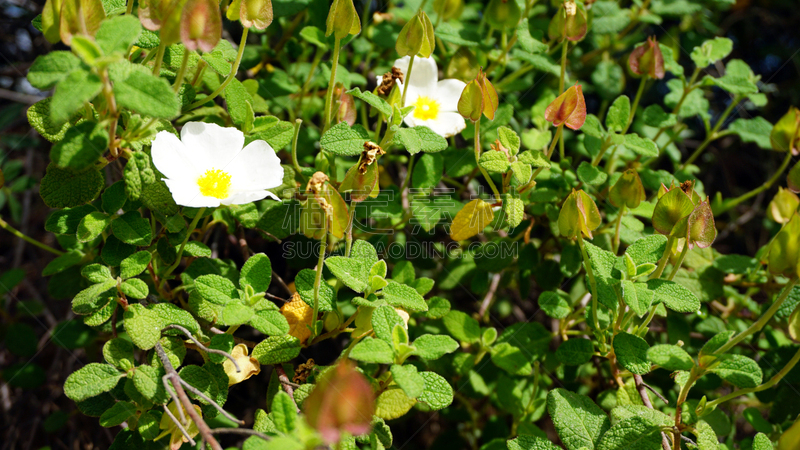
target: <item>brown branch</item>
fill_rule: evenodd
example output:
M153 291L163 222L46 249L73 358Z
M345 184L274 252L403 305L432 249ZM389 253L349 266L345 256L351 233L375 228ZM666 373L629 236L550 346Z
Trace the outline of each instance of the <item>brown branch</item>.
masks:
M650 409L654 409L646 390L645 385L641 376L637 374L634 374L634 379L637 390L645 406ZM662 444L663 450L671 450L670 442L666 434L662 432Z
M182 433L184 436L193 447L197 444L192 437L191 437L183 426L181 422L177 420L177 419L174 415L169 409L167 405L162 405L165 412ZM179 411L183 408L178 407ZM177 403L176 406L180 406Z
M298 414L300 411L294 398L292 384L289 379L285 371L281 365L277 364L274 367L278 376L278 378L282 385L285 391L289 396L297 409Z
M479 311L479 317L483 319L488 310L492 303L499 285L499 283L502 277L502 272L495 274L492 278L491 283L488 291L484 298Z
M252 349L253 348L257 345L257 343L234 336L234 341L238 344L244 344L248 347ZM210 327L208 331L209 331L215 334L225 334L225 331L223 331L215 327Z
M162 376L162 383L164 384L165 390L169 393L172 398L172 400L177 406L181 403L176 394L175 390L169 387L172 376L169 374ZM184 413L183 408L178 408L178 412L180 416L181 423L186 423L186 418Z
M189 339L193 341L195 345L204 351L211 353L218 354L224 356L231 361L236 369L237 373L241 373L241 369L233 356L223 350L213 349L207 347L201 343L193 336L189 330L179 325L172 324L165 327L165 329L175 329L180 331L186 335Z
M202 437L201 447L204 446L203 442L208 442L213 450L222 450L222 447L212 434L209 426L203 421L202 417L198 414L179 381L179 376L170 361L166 353L160 343L156 343L155 349L168 375L169 375L176 394L184 408L196 425Z
M188 383L183 379L179 378L180 383L188 390L207 402L211 405L227 418L236 423L243 425L246 423L242 420L240 420L234 416L230 413L224 410L218 403L211 399L199 390Z

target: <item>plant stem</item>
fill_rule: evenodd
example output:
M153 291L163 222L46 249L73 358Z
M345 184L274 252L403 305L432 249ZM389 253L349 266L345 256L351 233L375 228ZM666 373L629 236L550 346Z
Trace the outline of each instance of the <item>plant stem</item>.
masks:
M415 160L415 154L412 154L409 159L409 163L407 173L402 185L399 190L400 194L402 194L408 186L411 178L414 164Z
M348 226L346 236L346 246L345 257L349 257L351 252L353 239L353 235L352 231L354 224L355 213L357 204L351 201L350 206L350 210Z
M620 243L620 231L621 221L626 211L626 207L623 203L618 213L618 216L616 222L615 229L615 233L613 241L613 249L615 254L618 252Z
M719 137L717 133L735 107L740 102L741 97L737 95L731 103L720 116L714 126L705 139L701 144L684 163L680 166L679 170L684 170L688 165L693 163L702 153L709 144Z
M303 120L299 118L295 120L293 141L292 142L292 160L293 166L296 172L301 178L305 183L305 177L302 172L302 169L299 164L297 157L297 151L298 139L301 126Z
M328 227L328 223L331 219L326 210L325 215L325 224L323 228L323 234L320 239L319 254L313 293L314 295L314 302L312 316L311 331L311 335L309 339L313 339L315 337L317 317L319 310L319 292L322 279L322 275L326 250Z
M128 0L126 10L126 14L129 15L132 13L133 6L134 4L134 0Z
M315 52L308 75L302 87L297 101L298 105L298 115L302 115L302 104L308 91L311 82L314 74L322 58L324 51L321 47L318 47Z
M593 325L596 332L599 336L600 332L599 322L597 312L598 302L596 281L595 280L589 257L585 249L582 233L578 237L578 242L584 262L584 266L586 270L590 285L592 296L591 302L592 304L592 313Z
M248 36L249 28L243 28L242 36L236 58L231 68L231 71L228 76L217 89L208 96L196 101L189 106L188 110L196 108L215 98L223 92L227 86L237 74L243 55L244 50L246 45L246 41Z
M660 278L669 260L671 254L672 246L674 242L675 237L669 236L664 252L660 260L657 268L655 272L650 275L649 279L653 279Z
M65 254L64 252L60 251L38 241L26 235L12 227L0 217L0 228L2 228L21 239L39 248L54 254L58 256Z
M686 401L689 391L697 378L698 378L695 374L693 369L690 373L689 378L681 389L679 396L676 403L675 418L675 428L673 434L673 448L676 450L680 450L681 434L680 428L682 411L682 404Z
M184 52L180 68L175 81L173 88L174 91L177 92L179 91L184 79L186 74L189 57L189 50L184 48Z
M689 248L688 242L686 242L682 251L681 252L677 262L674 266L667 279L667 280L672 281L676 275L682 264L688 252Z
M330 122L332 118L333 110L333 98L336 82L336 76L341 45L341 39L337 37L335 39L331 64L331 74L328 89L326 93L325 111L325 115L323 127L323 131L326 131L330 126Z
M779 297L767 311L767 312L760 316L759 320L753 323L750 327L743 331L733 338L727 343L718 349L715 354L719 355L724 353L736 345L749 336L761 330L769 321L786 300L798 282L798 278L794 277L784 288Z
M177 253L175 262L172 264L162 276L162 279L166 279L180 264L182 256L185 246L190 238L192 233L197 225L201 217L204 213L206 209L204 206L197 211L188 228L186 236L181 244Z
M557 130L549 148L546 155L549 162L550 160L555 148L557 142L561 139L563 132L563 124L558 126ZM530 184L533 183L535 179L544 169L544 167L540 167L533 173ZM520 190L521 193L527 186Z
M494 195L498 201L502 198L496 187L493 181L489 175L484 168L480 166L479 162L481 153L481 147L479 133L479 122L474 122L474 127L475 131L474 136L474 149L476 164L486 180L490 186L492 190Z
M401 98L400 104L402 108L406 106L405 102L406 98L407 90L410 83L410 77L415 59L415 55L411 55L409 60L409 64L407 72L405 75L404 81L403 92Z
M159 45L157 49L155 58L156 58L154 65L153 71L153 75L159 76L165 52L165 46L162 41Z
M627 132L630 127L632 123L639 104L647 82L647 77L642 77L641 81L632 105L627 125L621 134L623 135Z
M566 69L567 57L569 40L564 37L563 40L562 47L561 68L559 84L559 89L558 91L559 95L564 92Z

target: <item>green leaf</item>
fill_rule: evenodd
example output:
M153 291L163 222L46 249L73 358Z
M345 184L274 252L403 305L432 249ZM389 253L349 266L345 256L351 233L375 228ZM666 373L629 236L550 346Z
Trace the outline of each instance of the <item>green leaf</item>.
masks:
M342 282L348 287L355 291L360 293L365 291L368 285L369 277L369 268L364 260L356 258L339 256L333 256L325 259L325 264L334 276Z
M83 258L84 254L76 249L71 251L57 257L48 263L42 271L42 276L50 276L63 271L80 263Z
M132 278L122 282L120 285L120 290L127 296L131 298L138 299L145 299L149 293L149 289L147 285L143 280L136 278Z
M99 211L95 211L84 217L78 225L78 229L76 235L78 242L88 242L93 240L108 228L111 223L111 216L108 215Z
M774 447L768 436L763 433L757 433L753 441L753 450L773 450ZM716 434L714 434L715 442L719 442L716 439ZM701 450L706 450L705 448L701 448ZM708 450L711 450L710 446Z
M634 416L623 420L613 425L603 436L596 448L599 450L617 450L621 449L630 450L655 450L661 447L661 436L660 427L644 417Z
M124 315L124 324L126 330L134 344L141 349L148 350L154 347L161 337L162 321L155 311L146 308L140 304L130 304Z
M345 92L359 99L360 99L373 107L383 114L384 118L389 118L392 114L392 107L384 100L371 92L367 91L362 92L359 88L355 88ZM306 27L305 29L310 27Z
M408 311L427 311L428 307L424 299L414 288L407 285L398 283L389 279L389 284L382 290L383 298L386 302L393 306L402 308Z
M502 342L495 345L491 348L491 361L497 366L512 375L527 376L532 373L531 357L523 352L521 348L510 344L507 342Z
M279 432L286 434L292 433L296 427L297 417L297 407L287 393L283 391L279 391L273 398L271 406L271 411L273 422Z
M412 176L412 186L416 189L427 189L436 187L441 180L444 168L444 159L440 154L430 153L424 153L414 166Z
M753 388L761 384L763 377L763 373L758 363L750 358L743 355L733 354L735 355L728 355L715 366L711 370L723 379L740 388Z
M282 335L288 333L290 328L287 319L279 311L273 310L263 310L261 311L257 311L250 321L250 325L265 335Z
M50 105L53 97L47 97L31 106L27 111L27 117L30 124L39 134L49 141L54 143L60 141L70 127L70 123L57 123L51 118Z
M152 255L147 251L140 251L124 259L121 263L120 276L124 279L134 277L142 273L150 263Z
M417 371L416 367L410 364L405 366L394 364L390 367L393 379L397 384L405 393L408 397L413 399L421 395L425 386L425 380Z
M435 153L447 149L447 140L426 126L415 126L410 128L396 128L393 143L404 147L411 155L421 152Z
M250 257L244 264L240 273L239 284L242 289L248 286L252 287L254 292L259 293L264 292L268 289L271 282L272 268L270 259L263 253L259 253Z
M111 226L114 235L123 242L133 245L140 246L148 246L152 239L152 230L148 221L142 217L138 211L129 211L112 221Z
M384 305L377 308L372 312L371 323L376 337L390 343L394 342L392 335L395 325L400 324L401 326L405 326L403 319L398 314L393 307Z
M180 100L167 80L142 71L134 70L125 79L115 80L113 88L114 95L119 106L129 109L143 115L155 118L172 119L180 113Z
M360 155L364 150L364 145L369 139L369 134L362 126L357 124L351 127L345 122L340 122L332 127L320 137L320 145L323 150L340 156L353 156Z
M560 344L556 350L556 357L562 364L569 365L580 365L590 361L594 351L593 343L589 339L574 338Z
M211 399L216 399L220 387L217 383L213 375L203 367L195 365L189 365L183 367L179 372L181 379L201 392ZM204 404L209 404L209 402L193 393L187 390L188 395L193 398ZM224 389L227 387L221 387Z
M610 59L601 61L596 65L594 70L591 75L591 79L595 88L600 96L605 100L610 100L621 94L625 86L625 75L621 66ZM591 135L599 138L600 136ZM585 125L582 129L584 132ZM599 121L596 123L599 125Z
M122 370L127 371L135 366L134 351L133 343L123 338L113 338L105 343L103 347L103 355L106 362Z
M388 420L399 418L406 414L417 402L405 395L404 390L397 388L396 383L391 383L385 391L376 399L375 406L375 416Z
M502 126L497 129L498 137L500 141L502 146L508 150L512 155L516 155L519 151L521 142L519 137L510 127Z
M27 78L31 85L40 90L47 90L52 88L59 82L67 77L73 71L80 67L81 62L75 55L70 52L61 50L62 51L54 51L38 57L36 59L28 71Z
M741 139L744 142L757 144L761 149L772 150L773 148L770 139L770 135L774 126L768 121L762 117L756 117L751 119L740 118L734 121L728 128L728 130L738 135Z
M99 420L100 425L107 428L119 425L126 421L137 412L137 406L131 402L120 401L122 402L117 402L109 409L102 414Z
M528 18L524 18L516 27L518 41L523 50L529 53L544 53L548 50L548 46L542 42L541 38L535 38L531 35Z
M429 309L425 315L427 318L436 319L444 317L450 310L450 302L446 299L439 297L433 297L429 299Z
M73 298L72 305L73 311L77 314L90 314L95 312L104 306L110 301L116 298L116 280L110 279L102 283L95 284L81 291Z
M77 402L96 396L109 391L115 387L117 383L124 375L111 365L95 363L90 363L74 372L68 377L64 384L64 394L69 398Z
M423 371L418 374L424 381L424 388L421 394L416 398L418 402L425 404L432 410L440 410L452 404L454 396L454 391L446 379L434 372L428 371Z
M677 124L677 117L673 114L665 112L661 106L657 104L653 104L646 108L643 113L643 120L646 125L657 128L666 128L671 127Z
M627 128L630 119L631 107L630 99L626 95L621 95L615 100L613 104L609 107L605 122L606 127L609 132L621 132Z
M460 341L471 343L477 342L480 338L480 326L476 320L463 312L455 310L452 310L443 317L443 322L449 333L455 338Z
M606 182L608 176L604 171L584 160L579 166L577 170L577 173L579 180L586 184L593 186L599 186Z
M631 258L636 266L651 263L657 263L663 254L666 246L667 237L659 234L655 234L635 240L626 250L625 254Z
M704 118L710 117L708 111L710 107L709 102L704 96L704 90L700 89L694 89L685 98L678 112L679 117L687 118L699 115ZM664 104L669 108L675 108L680 100L683 96L683 83L680 79L674 78L667 82L667 85L670 89L670 93L664 97Z
M569 295L562 291L545 291L540 294L538 301L539 307L550 317L557 319L564 319L572 310L569 301Z
M526 184L531 180L532 174L532 168L530 164L527 164L521 161L517 161L512 163L511 162L512 176L512 182L517 186L522 186Z
M691 58L695 63L698 68L704 68L728 56L731 52L733 47L733 43L730 39L722 37L714 37L716 38L704 42L702 45L694 48L691 54Z
M286 335L284 336L271 336L257 345L253 350L251 356L256 359L262 364L271 365L286 362L298 356L301 349L300 340L293 336Z
M348 356L352 359L369 363L386 364L392 363L394 359L394 351L391 345L385 341L377 338L367 337L355 345Z
M101 172L92 167L82 171L77 171L69 169L62 169L52 163L47 166L47 171L41 182L40 195L48 207L55 208L76 207L94 200L100 193L104 186L104 178Z
M50 114L53 124L62 124L66 122L81 108L99 94L102 88L102 82L98 76L85 70L74 70L58 83L49 106Z
M635 374L643 375L650 371L651 363L647 355L649 347L645 340L635 335L624 332L620 332L614 337L613 346L616 355L621 366Z
M712 427L704 420L699 420L695 426L696 433L694 433L697 438L697 446L698 450L720 450L720 445L717 436ZM767 449L761 449L764 450L773 450L773 446L767 437L766 441L768 445ZM756 440L758 440L758 434L753 443L753 450L759 450L756 444ZM760 435L766 437L762 434Z
M550 163L543 152L539 150L529 150L519 154L517 157L519 161L533 166L539 168L541 167L546 168L550 168Z
M222 309L222 322L227 325L232 326L248 323L254 316L255 312L252 307L245 305L239 299L228 302Z
M611 412L611 422L614 424L634 416L638 416L650 421L652 423L656 425L668 427L674 423L674 419L670 416L658 410L648 408L641 404L637 404L633 405L623 405L613 408Z
M647 290L647 286L642 283L635 283L629 280L622 280L621 283L622 293L624 302L640 317L641 317L648 313L653 300L653 293Z
M316 272L310 269L304 269L299 272L295 278L295 285L298 293L301 297L308 305L313 307L314 303L314 288ZM323 312L335 310L335 294L333 288L326 283L322 283L319 287L319 311ZM351 250L351 256L355 255Z
M667 308L677 312L686 313L698 311L700 307L700 300L693 293L683 286L677 283L671 281L658 279L647 280L647 286L654 294L654 303L663 302Z
M592 449L596 447L601 437L612 426L605 412L588 397L560 388L556 388L547 393L547 410L559 436L568 450L577 450L584 447Z
M592 32L598 34L616 34L626 27L630 22L630 10L620 8L617 2L611 1L599 1L594 4L592 8L594 19L591 26Z
M443 335L424 334L413 341L413 345L416 349L415 354L426 360L435 360L445 355L455 351L459 348L459 344L449 336Z
M254 121L253 100L251 95L239 80L233 78L226 87L223 94L228 107L228 112L232 122L238 128L247 134L252 130Z
M520 224L524 218L525 214L524 207L524 203L521 199L512 197L510 194L503 194L503 210L509 227L514 228Z
M670 371L690 371L694 365L694 362L689 354L683 349L675 345L663 344L652 346L648 349L647 354L648 359L660 367Z
M235 343L233 336L224 332L223 334L216 334L211 337L209 348L223 351L229 353L233 350ZM228 359L223 355L209 352L207 357L214 363L221 364Z
M238 297L237 291L235 285L228 279L215 274L200 275L195 280L195 287L202 298L212 303L219 305L224 305L230 302L232 298Z
M505 173L510 169L510 164L508 158L504 152L496 151L488 151L481 154L479 161L479 165L489 173Z
M125 190L125 183L121 179L110 186L103 192L101 205L103 210L104 211L109 214L116 214L121 209L122 209L128 199Z
M130 47L137 41L141 32L142 28L138 19L131 15L123 15L109 18L103 21L95 36L95 40L102 50L105 55L110 55L114 53L120 53L126 56Z
M507 446L508 450L560 450L560 447L553 444L547 439L537 436L520 434L519 436L514 439L507 442Z
M627 134L624 138L624 146L635 153L643 156L652 157L658 156L659 152L658 145L650 139L641 137L636 134Z

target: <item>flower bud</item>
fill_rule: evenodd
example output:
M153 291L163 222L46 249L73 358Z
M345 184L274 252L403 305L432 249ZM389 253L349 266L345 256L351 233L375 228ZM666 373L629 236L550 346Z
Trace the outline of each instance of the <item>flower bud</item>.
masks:
M351 34L356 35L361 31L361 25L359 17L353 4L353 0L334 0L330 8L326 23L326 36L333 34L336 38L341 39Z
M608 198L611 203L618 208L624 205L630 209L636 208L645 198L645 191L638 173L633 169L628 169L620 177L610 190Z
M578 130L583 126L586 118L586 110L585 101L581 85L576 84L568 89L554 100L545 110L545 119L550 122L555 126L566 125L569 129Z
M787 176L787 184L789 190L795 193L800 193L800 161L792 167L789 172Z
M629 57L628 64L631 71L635 74L649 77L655 79L662 79L665 75L663 54L660 49L659 45L654 37L649 37L645 43L635 48L631 53Z
M180 36L181 40L187 49L192 51L200 49L205 52L211 52L220 40L222 31L221 22L221 15L217 1L212 0L187 0L187 1L181 13L180 26Z
M800 213L795 212L789 221L783 227L774 239L770 247L768 261L768 267L770 272L792 278L800 276Z
M159 30L167 19L169 13L176 10L180 11L180 9L173 8L173 3L183 3L183 2L171 0L142 0L139 2L138 17L144 28L153 31Z
M491 27L500 30L504 30L516 27L521 17L521 11L516 0L491 0L484 12L484 16Z
M477 76L479 69L477 59L473 52L470 51L468 47L460 46L450 59L445 69L445 78L451 78L458 79L466 83L473 79Z
M690 214L680 219L673 228L671 235L677 238L684 238L690 250L696 245L700 248L709 248L716 238L717 234L713 213L708 201L709 200L698 202Z
M336 89L335 94L339 94L339 107L337 111L337 118L336 123L345 122L351 126L355 123L357 116L357 109L352 95L346 94L344 88L340 86L340 87Z
M588 238L592 238L592 230L596 229L601 223L601 218L600 213L594 201L582 190L573 190L567 198L561 208L558 219L558 225L560 236L572 239L576 239L582 235Z
M572 0L563 3L551 21L548 27L548 35L552 40L565 38L571 41L579 41L586 35L588 27L587 15L583 4L577 4Z
M240 383L255 375L259 374L261 369L259 361L249 356L249 352L248 347L244 344L237 344L231 352L231 356L235 359L240 370L237 371L236 367L231 360L226 358L223 363L223 368L229 379L229 386Z
M299 229L306 236L313 239L320 239L326 230L337 238L342 238L349 221L348 208L341 196L330 183L326 174L317 171L310 179L306 188L307 199L303 203L300 215Z
M377 160L380 156L384 155L385 151L379 146L372 142L366 142L358 163L351 167L346 174L339 188L340 193L350 192L350 196L351 202L360 202L365 200L369 197L376 197L378 193L377 186L379 175Z
M253 27L260 30L266 29L273 22L273 9L271 0L234 0L227 9L226 16L231 21L239 20L244 28L249 28Z
M692 213L695 207L695 202L693 201L694 191L690 189L689 192L681 188L671 188L664 193L659 199L654 209L652 220L655 230L660 233L666 235L670 235L678 222Z
M53 44L60 42L61 38L59 29L60 27L60 17L63 0L47 0L43 8L41 15L41 23L42 31L47 41Z
M435 48L435 42L433 26L425 11L421 11L406 23L400 32L397 39L395 48L399 56L414 56L418 55L427 58L432 54Z
M798 209L800 205L800 198L789 190L781 187L768 206L768 216L777 223L784 224L788 222L792 216Z
M59 19L59 32L61 39L66 45L70 45L71 41L73 35L84 35L93 37L96 33L100 26L102 21L106 17L102 2L99 0L62 0L62 4Z
M494 116L499 104L499 99L496 91L491 82L487 79L485 74L480 69L475 79L467 84L460 97L458 104L458 112L466 119L476 122L480 120L481 114L484 114L489 120L493 120Z
M774 150L781 151L790 151L796 155L800 152L800 110L792 106L786 114L777 122L773 128L770 136L770 140Z
M464 11L464 0L435 0L432 7L442 20L447 21L451 19L458 19Z
M356 370L353 363L347 360L340 363L335 367L325 372L303 404L303 409L310 426L314 428L320 433L325 444L329 445L340 441L342 431L358 436L370 432L372 419L375 409L374 393L366 377Z

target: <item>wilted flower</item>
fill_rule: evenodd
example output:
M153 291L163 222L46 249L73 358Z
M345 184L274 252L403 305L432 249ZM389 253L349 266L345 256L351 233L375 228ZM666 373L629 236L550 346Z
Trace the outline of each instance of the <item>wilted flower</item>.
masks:
M183 444L189 441L177 425L168 414L163 414L159 426L162 431L154 440L158 440L168 435L170 436L170 450L178 450ZM184 428L189 437L193 438L200 433L195 422L186 415L189 424L184 424ZM174 418L180 418L179 408L185 412L185 410L182 405L178 405L173 400L167 407ZM200 407L196 405L192 405L198 415L203 415Z
M394 66L399 69L404 77L394 80L402 92L403 83L409 83L404 106L415 106L414 111L405 117L404 122L411 127L421 125L427 126L442 137L449 137L459 133L466 127L465 121L457 111L459 98L465 86L464 82L454 79L438 80L438 67L433 58L416 57L410 77L407 76L410 57L406 56L395 61Z
M298 293L294 293L290 301L283 304L280 309L280 313L285 317L289 325L289 330L288 334L297 338L303 343L310 337L311 331L309 327L312 323L313 309L304 302Z
M268 197L279 199L267 190L281 185L283 181L283 169L277 156L269 144L262 140L256 140L244 147L244 134L235 128L224 128L212 123L190 122L183 126L180 140L173 134L167 131L158 132L152 146L152 159L156 167L165 177L165 181L177 204L192 207L215 207L220 205L245 204Z
M545 119L550 122L555 126L566 125L569 129L578 130L583 126L586 118L586 107L581 85L576 84L557 97L545 110Z
M323 375L314 389L302 405L309 424L321 433L324 443L329 444L338 442L341 437L341 432L346 432L356 436L369 432L373 415L375 410L374 401L374 394L370 385L366 378L354 368L353 362L343 361Z
M567 198L561 208L558 219L558 226L561 236L571 239L576 239L582 235L591 239L593 236L591 231L595 229L601 224L601 218L600 213L594 201L582 190L573 190Z
M232 361L226 358L223 364L223 368L229 379L229 386L240 383L255 375L259 374L261 370L259 361L249 356L249 350L245 344L237 344L230 353L236 361L240 369L238 372Z
M655 79L663 79L665 75L664 62L663 56L658 43L654 37L649 37L645 43L635 48L631 53L629 57L628 64L630 69L634 74L646 76Z
M180 39L188 50L195 50L200 49L205 52L210 52L217 44L221 37L221 15L218 2L211 0L187 0L181 13L180 28Z

